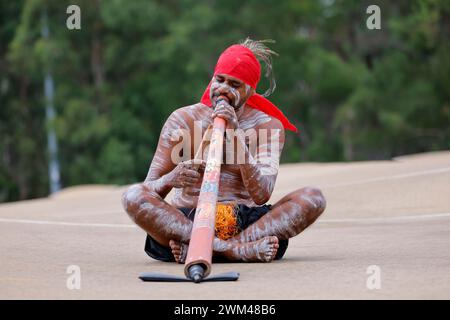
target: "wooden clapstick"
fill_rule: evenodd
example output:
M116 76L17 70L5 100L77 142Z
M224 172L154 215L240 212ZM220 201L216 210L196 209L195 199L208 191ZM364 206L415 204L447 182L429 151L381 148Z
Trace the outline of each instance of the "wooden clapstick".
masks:
M199 196L187 255L184 270L186 277L198 282L209 275L211 271L213 248L213 243L215 231L216 208L218 195L220 176L220 172L223 155L223 140L226 123L224 119L217 117L214 120L206 166Z

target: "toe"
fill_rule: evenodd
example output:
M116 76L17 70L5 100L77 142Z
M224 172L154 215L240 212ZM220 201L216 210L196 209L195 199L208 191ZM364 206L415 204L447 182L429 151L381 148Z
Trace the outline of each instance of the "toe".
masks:
M272 255L272 259L274 259L277 253L277 250L274 250Z
M180 251L181 249L181 247L179 243L173 240L170 240L169 244L172 250L176 250Z

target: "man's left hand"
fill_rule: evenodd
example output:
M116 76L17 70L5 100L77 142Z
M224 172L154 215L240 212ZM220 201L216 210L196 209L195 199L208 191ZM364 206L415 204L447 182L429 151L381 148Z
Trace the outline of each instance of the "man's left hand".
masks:
M224 100L221 100L215 107L214 112L213 110L212 118L219 117L225 120L226 122L226 128L229 129L236 129L239 127L239 123L234 109L229 103Z

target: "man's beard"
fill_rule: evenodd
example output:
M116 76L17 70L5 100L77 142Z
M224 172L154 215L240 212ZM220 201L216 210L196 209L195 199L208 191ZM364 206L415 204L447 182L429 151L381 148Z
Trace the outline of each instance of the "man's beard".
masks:
M227 96L227 99L220 99L218 100L223 100L227 102L234 110L239 110L245 103L247 99L239 101L239 104L237 105L235 105L235 101L234 101L230 103L230 100ZM221 95L219 94L214 94L210 96L211 103L213 100L214 102L213 98L216 98L215 103L213 106L215 109L215 105L216 107L218 101L217 98Z

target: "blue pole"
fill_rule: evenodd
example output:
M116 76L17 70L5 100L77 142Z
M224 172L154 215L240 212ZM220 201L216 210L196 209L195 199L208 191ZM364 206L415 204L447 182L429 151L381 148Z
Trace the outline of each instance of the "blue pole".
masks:
M46 108L47 138L47 143L49 158L49 165L48 170L50 186L50 193L55 193L61 189L60 176L60 171L58 157L58 145L55 131L53 126L56 115L54 104L54 81L48 65L46 68L44 82L44 91ZM46 13L44 10L43 14L42 35L44 39L49 40L49 27Z

